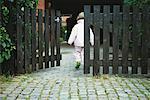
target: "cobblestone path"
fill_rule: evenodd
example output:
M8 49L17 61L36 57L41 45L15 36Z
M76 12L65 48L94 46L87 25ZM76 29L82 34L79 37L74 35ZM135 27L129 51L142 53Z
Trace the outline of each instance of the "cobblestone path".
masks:
M61 66L38 71L29 75L18 76L13 79L12 81L13 82L0 84L0 86L1 90L4 86L6 89L0 91L0 100L2 99L7 100L150 100L150 78L142 76L126 76L108 75L104 75L97 77L93 77L90 75L87 76L83 75L83 70L82 66L79 70L75 70L74 66L72 53L72 49L68 48L62 50L63 58L61 62Z

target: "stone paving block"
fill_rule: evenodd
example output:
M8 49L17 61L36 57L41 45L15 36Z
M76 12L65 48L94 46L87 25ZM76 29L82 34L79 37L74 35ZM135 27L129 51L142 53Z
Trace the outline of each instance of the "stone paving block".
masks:
M38 96L30 96L30 100L39 100L40 97Z
M0 97L0 100L5 100L6 97Z
M98 100L108 100L108 97L105 95L100 95L102 96L98 96Z
M8 95L4 94L0 94L1 99L2 97L6 97Z
M48 95L45 94L41 95L41 98L48 98L50 96Z
M28 100L26 99L22 99L18 98L15 100Z
M88 95L91 95L96 93L95 90L89 90L87 91Z
M80 97L80 100L88 100L88 97Z
M12 92L14 94L20 94L22 91L22 89L17 89Z
M71 96L71 100L79 100L79 97L77 96Z
M118 96L121 97L128 97L128 94L123 93L119 93Z
M32 91L32 89L31 88L27 88L20 93L22 94L28 94L29 95Z
M86 92L79 92L80 95L85 95L89 94L85 91Z
M108 97L111 98L117 98L119 96L116 94L108 94Z
M58 97L49 97L48 100L58 100Z
M42 94L47 95L49 95L50 91L51 90L44 90L43 89Z
M16 100L16 96L9 96L8 95L7 100Z
M89 100L97 100L97 96L95 95L88 95Z
M134 99L130 99L129 97L119 97L119 100L132 100ZM137 100L138 100L138 99L137 98Z
M20 99L25 99L29 98L29 95L25 95L19 94L17 98Z
M117 97L112 97L108 98L108 100L119 100L119 98Z

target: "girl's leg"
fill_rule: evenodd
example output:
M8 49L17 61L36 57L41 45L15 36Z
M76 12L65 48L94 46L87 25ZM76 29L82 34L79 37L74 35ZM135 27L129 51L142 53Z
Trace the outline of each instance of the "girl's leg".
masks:
M74 54L76 63L77 62L81 62L81 49L82 51L81 47L75 46L75 53Z
M82 46L81 55L81 63L84 64L84 48Z

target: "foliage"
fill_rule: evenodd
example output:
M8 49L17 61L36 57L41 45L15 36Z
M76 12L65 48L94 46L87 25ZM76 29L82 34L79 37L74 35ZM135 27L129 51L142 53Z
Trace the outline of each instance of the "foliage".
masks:
M1 11L2 11L3 20L3 24L1 25L0 26L0 46L1 50L0 55L0 63L1 63L9 59L10 59L11 55L11 53L15 48L15 47L12 42L10 36L8 35L13 33L10 33L8 34L6 27L10 18L9 15L10 9L7 8L9 7L4 6L4 1L2 0L0 0L0 4L2 7ZM38 2L38 0L15 0L15 3L21 7L22 9L22 7L35 8L37 6ZM15 14L17 13L16 7L14 7L10 10Z
M150 0L124 0L124 4L133 5L137 5L135 6L142 7L144 5L150 4Z
M3 23L5 27L8 22L9 15L8 17L9 12L8 8L4 6L2 6L2 11L3 19Z
M1 50L0 55L0 63L1 63L6 60L8 60L11 56L11 52L14 48L15 50L15 48L12 43L10 38L6 31L5 27L0 26L0 46Z
M7 32L6 28L5 28L8 23L9 17L9 11L7 7L3 5L2 6L3 3L4 2L0 2L1 3L2 7L1 11L2 11L3 20L3 24L1 25L0 26L0 63L1 63L9 59L10 59L11 55L11 51L15 48L12 43L9 35Z
M22 7L24 7L33 8L37 6L39 0L18 0L17 3L19 5Z

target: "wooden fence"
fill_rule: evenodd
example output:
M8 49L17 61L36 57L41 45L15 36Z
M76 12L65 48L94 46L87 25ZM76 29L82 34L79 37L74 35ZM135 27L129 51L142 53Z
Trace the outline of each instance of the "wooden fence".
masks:
M120 7L119 5L109 6L111 5L96 5L92 6L86 5L84 6L85 18L85 33L84 37L85 41L84 46L85 44L84 57L84 73L86 74L90 73L90 66L93 66L93 75L96 75L101 73L108 74L108 73L117 74L121 73L126 74L130 73L135 74L141 73L143 74L147 74L150 69L150 15L150 6L144 6L143 10L135 6L131 7L127 6ZM89 28L92 26L94 33L94 45L92 51L90 48L90 44L89 40L90 38L89 31L90 33Z
M16 57L14 58L15 64L15 66L9 66L12 67L14 67L12 72L15 73L23 73L30 72L51 67L58 66L60 65L61 56L60 51L60 43L59 39L60 35L60 15L61 17L60 11L58 11L51 9L52 10L46 9L45 11L26 8L23 11L19 9L17 10L16 30ZM1 70L3 70L3 67L0 67ZM11 65L11 64L12 63L7 62L8 65L8 63ZM5 64L2 64L2 66L5 66ZM56 65L55 63L56 61Z

